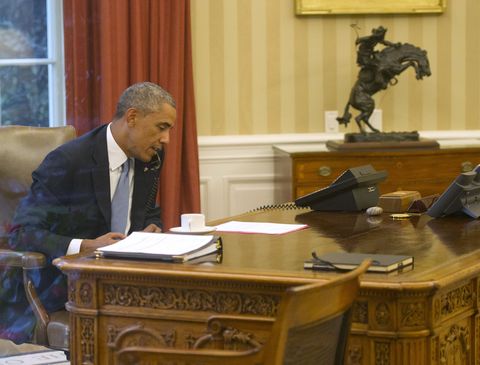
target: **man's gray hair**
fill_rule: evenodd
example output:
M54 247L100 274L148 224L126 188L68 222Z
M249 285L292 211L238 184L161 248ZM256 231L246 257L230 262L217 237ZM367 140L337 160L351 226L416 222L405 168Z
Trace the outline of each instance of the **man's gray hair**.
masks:
M115 114L113 120L119 119L125 115L126 111L130 108L135 108L144 115L154 112L158 112L164 103L170 104L171 106L175 108L176 104L171 94L155 83L149 82L142 82L131 85L123 92L118 101Z

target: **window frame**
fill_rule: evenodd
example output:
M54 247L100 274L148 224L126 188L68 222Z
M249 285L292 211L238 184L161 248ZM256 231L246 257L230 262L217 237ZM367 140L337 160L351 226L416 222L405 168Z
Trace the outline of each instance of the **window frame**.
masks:
M47 40L48 58L0 59L0 67L9 66L23 66L44 65L48 65L48 78L49 82L48 86L49 104L49 127L63 126L66 124L65 95L64 49L63 26L63 0L46 0L47 28Z

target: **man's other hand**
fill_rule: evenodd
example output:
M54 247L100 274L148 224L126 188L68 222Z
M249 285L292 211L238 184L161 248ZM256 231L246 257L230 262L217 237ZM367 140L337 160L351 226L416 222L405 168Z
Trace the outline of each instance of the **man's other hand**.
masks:
M101 236L100 236L95 239L83 239L80 248L80 252L91 251L96 249L107 245L112 244L126 237L124 234L117 232L110 232L106 234Z
M143 232L161 233L162 231L162 229L158 227L158 226L154 224L151 224L144 228Z

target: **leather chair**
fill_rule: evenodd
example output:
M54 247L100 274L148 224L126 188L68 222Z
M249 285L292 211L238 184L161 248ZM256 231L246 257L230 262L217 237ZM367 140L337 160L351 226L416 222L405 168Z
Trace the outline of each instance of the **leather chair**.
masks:
M339 276L328 282L322 282L289 288L281 301L276 319L262 317L222 316L214 316L209 319L207 326L209 333L196 341L193 349L179 349L133 346L118 349L115 360L117 364L157 364L174 363L230 365L239 364L291 365L319 364L326 365L343 364L350 324L350 309L357 295L360 285L359 276L365 272L370 264L368 260L355 270ZM198 348L210 343L216 342L220 338L232 338L231 334L242 330L242 323L246 329L273 321L271 335L263 346L251 338L246 339L251 348L243 351Z
M2 126L0 130L0 268L7 269L11 267L22 268L26 294L37 320L34 338L34 343L58 349L68 350L69 342L69 319L68 312L64 311L48 314L39 299L29 274L33 270L44 267L47 263L43 254L35 252L18 252L8 249L8 230L16 208L21 198L28 193L32 181L31 174L49 152L58 146L76 137L75 130L72 126L50 128L18 126Z

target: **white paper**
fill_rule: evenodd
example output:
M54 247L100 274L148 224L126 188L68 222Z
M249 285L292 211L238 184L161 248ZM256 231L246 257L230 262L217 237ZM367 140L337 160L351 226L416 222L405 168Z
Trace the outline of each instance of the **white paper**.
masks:
M137 253L142 253L154 255L173 255L171 256L181 255L196 250L212 241L213 235L185 235L158 233L140 232L133 232L128 237L113 244L97 249L102 252L114 252Z
M217 231L229 232L246 233L252 233L275 234L282 234L302 229L308 226L305 224L290 224L272 223L254 222L250 222L230 221L216 226Z
M22 355L13 355L8 357L0 358L0 365L22 364L29 365L50 365L54 364L58 365L71 364L67 360L64 351L43 351L41 352L33 353Z

